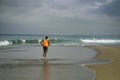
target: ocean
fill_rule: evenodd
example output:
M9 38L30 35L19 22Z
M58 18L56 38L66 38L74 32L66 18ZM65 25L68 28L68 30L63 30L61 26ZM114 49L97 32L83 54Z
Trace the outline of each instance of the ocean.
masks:
M113 45L117 46L118 45L119 47L120 43L120 35L48 35L47 36L49 36L49 39L51 43L51 46L89 46L93 45L95 46L104 45L102 46L108 45L115 46ZM43 39L44 39L44 36L46 36L47 35L38 35L36 34L37 35L33 34L35 35L31 34L0 34L0 46L6 46L10 45L8 46L19 45L30 45L28 44L33 45L38 45L38 42Z
M101 64L111 62L111 60L107 59L94 59L94 58L98 53L93 49L91 49L85 46L119 46L120 44L120 36L118 35L47 35L48 36L50 41L50 45L47 56L47 60L45 61L41 60L41 57L43 52L42 47L38 42L42 40L46 35L28 34L0 34L0 80L62 80L60 79L67 80L92 80L94 79L96 75L94 71L85 67L85 65L90 64Z

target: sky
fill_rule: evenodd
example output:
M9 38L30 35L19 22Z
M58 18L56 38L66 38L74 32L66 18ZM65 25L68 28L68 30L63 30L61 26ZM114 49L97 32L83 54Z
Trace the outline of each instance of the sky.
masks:
M11 34L55 34L60 35L67 34L71 35L72 34L120 34L120 0L0 0L0 33Z

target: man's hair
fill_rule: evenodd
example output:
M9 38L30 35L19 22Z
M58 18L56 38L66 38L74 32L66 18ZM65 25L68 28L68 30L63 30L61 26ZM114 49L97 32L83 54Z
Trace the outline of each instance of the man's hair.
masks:
M46 36L45 39L48 39L48 36Z

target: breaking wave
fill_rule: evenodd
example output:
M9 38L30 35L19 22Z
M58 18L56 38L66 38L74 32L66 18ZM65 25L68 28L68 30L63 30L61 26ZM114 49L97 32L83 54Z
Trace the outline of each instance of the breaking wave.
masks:
M0 46L12 45L11 44L13 43L6 40L2 40L4 41L0 41Z
M62 38L64 39L54 38L49 40L51 41L50 42L52 46L57 46L61 45L66 46L80 46L91 45L95 44L93 45L99 44L103 44L101 45L108 44L120 44L120 40L118 39L94 39L96 38L90 39L77 39L79 40L71 39L66 39ZM14 40L0 40L0 46L5 46L17 44L37 44L42 40L40 39L18 39Z
M106 39L83 39L82 42L89 43L120 43L120 40L116 40Z

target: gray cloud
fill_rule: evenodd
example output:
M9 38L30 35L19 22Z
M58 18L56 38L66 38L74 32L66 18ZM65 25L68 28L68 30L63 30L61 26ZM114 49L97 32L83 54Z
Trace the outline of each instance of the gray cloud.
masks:
M112 15L117 16L119 15L119 11L116 10L119 8L119 1L117 0L0 0L0 33L52 33L63 34L72 33L76 34L87 33L107 33L105 34L114 33L120 33L119 31L120 29L118 26L120 25L119 21L120 19L116 17L112 17L114 16ZM115 12L110 12L112 11L117 11Z
M120 6L120 0L114 0L113 2L107 5L102 6L100 9L101 13L111 16L120 16L120 8L119 10Z

